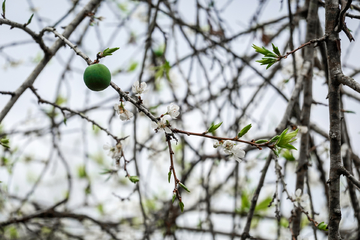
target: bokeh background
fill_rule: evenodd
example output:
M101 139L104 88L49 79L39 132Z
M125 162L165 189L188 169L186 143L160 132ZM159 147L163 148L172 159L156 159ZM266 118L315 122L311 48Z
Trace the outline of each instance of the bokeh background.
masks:
M1 189L0 222L27 216L48 208L65 198L69 197L67 202L58 207L59 211L85 215L103 222L120 239L239 239L245 223L250 201L259 180L269 149L259 150L243 145L247 152L245 158L239 163L213 147L214 140L191 136L177 135L178 141L172 141L177 173L191 191L181 193L186 210L181 214L177 201L172 205L173 179L168 184L169 152L164 134L155 132L151 127L151 121L126 101L125 107L136 115L135 119L123 123L115 113L113 107L119 100L119 95L110 87L100 92L93 92L86 88L82 75L88 63L67 46L63 46L37 78L34 85L41 98L82 113L120 138L128 136L122 143L129 173L141 177L136 186L127 178L123 167L123 158L118 166L102 147L106 143L115 144L115 140L86 120L67 112L66 125L62 112L48 104L40 104L32 91L28 90L22 95L1 123L1 134L6 134L10 141L10 150L1 149L0 184ZM145 106L156 116L166 113L166 106L173 102L180 106L180 116L171 122L173 127L199 133L206 131L212 122L224 124L215 132L217 136L234 137L241 128L251 123L253 128L243 138L247 140L269 138L276 135L275 129L281 120L287 104L294 87L293 59L296 55L298 72L301 68L302 50L267 69L254 61L262 58L252 49L252 44L269 48L274 44L284 53L289 50L289 17L288 1L165 1L160 3L150 47L144 60L149 24L154 18L157 1L131 1L109 0L102 2L95 12L95 17L90 26L90 17L85 18L69 39L94 61L97 53L109 47L120 47L116 53L101 60L112 72L112 81L125 91L131 91L131 85L141 77L148 84L148 90L142 97ZM25 31L2 24L0 28L0 91L15 91L29 75L45 54ZM258 202L263 204L255 212L250 234L258 239L291 239L288 224L293 204L282 191L283 186L276 187L275 163L271 162ZM108 233L93 221L73 218L45 219L32 219L28 224L13 224L3 229L1 239L54 239L111 239ZM47 26L52 26L65 16L55 27L59 33L89 1L7 0L6 5L6 19L25 24L33 12L34 16L28 27L37 33ZM322 67L314 67L313 103L310 122L327 135L329 129L329 111L327 105L327 84ZM324 189L315 155L311 155L308 176L316 222L327 222L328 215ZM357 144L360 140L359 111L359 96L354 93L355 97L344 94L345 121L351 134L351 143L355 154L360 154ZM358 42L349 42L345 35L341 34L342 61L344 72L357 80L358 66ZM293 35L294 47L304 44L307 21L299 11L306 1L289 1L296 22ZM326 178L329 170L329 143L318 131L310 130L317 154L322 160ZM342 229L353 229L357 226L346 190L348 184L342 179L342 202L343 212ZM296 160L292 161L279 157L288 191L295 194ZM304 215L300 239L315 239L312 226ZM275 218L274 205L267 207L276 191L280 194L280 222ZM347 25L357 40L360 25L356 19L347 19ZM50 46L58 39L51 33L46 33L43 39ZM0 93L0 110L11 97ZM320 24L324 27L324 7L319 7ZM171 66L167 74L158 74L166 62ZM317 230L317 239L326 239L326 233ZM321 63L321 56L316 48L316 57ZM299 155L298 151L291 151L295 158ZM298 121L295 117L291 122L296 126Z

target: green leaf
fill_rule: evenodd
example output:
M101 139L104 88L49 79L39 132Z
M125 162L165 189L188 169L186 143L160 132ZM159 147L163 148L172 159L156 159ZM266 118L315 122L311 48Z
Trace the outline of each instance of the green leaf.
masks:
M29 19L26 25L29 25L31 22L34 15L34 12Z
M167 60L163 66L164 66L165 73L167 80L171 82L171 81L170 77L169 72L171 68L171 67L168 61Z
M239 133L238 132L238 137L241 138L243 136L251 129L252 126L253 125L249 124L248 125L241 129Z
M119 49L118 47L114 48L108 48L101 52L100 55L103 57L113 55L111 54Z
M63 97L61 95L57 96L57 97L55 101L55 104L59 105L63 105L62 104L67 102L67 99Z
M78 177L81 178L85 178L87 177L87 173L86 170L85 165L80 165L80 167L79 165L77 169L78 173Z
M266 139L260 139L256 141L255 142L255 143L260 144L268 142L268 140Z
M2 11L3 13L2 15L5 19L5 6L6 0L4 0L2 4Z
M295 158L290 150L285 150L282 155L282 157L283 157L288 161L295 161Z
M0 140L0 145L1 145L6 148L10 148L9 144L8 146L9 142L9 141L10 140L5 137Z
M176 194L173 194L172 198L172 202L173 204L176 198Z
M138 64L138 62L132 62L127 70L127 72L132 72L137 68Z
M137 176L130 176L129 179L131 182L135 183L139 182L139 177Z
M155 79L159 79L163 77L164 69L160 67L158 68L157 69L155 73Z
M276 58L269 57L263 58L260 60L255 61L261 63L261 65L268 65L266 69L267 69L272 66L272 65L278 61Z
M84 191L86 195L92 194L91 193L91 186L92 185L88 184Z
M108 174L113 172L111 171L113 170L104 168L102 172L98 173L102 175Z
M269 143L274 142L278 140L280 136L278 135L274 136L270 141L271 142Z
M190 192L190 191L183 183L179 182L179 185L188 192Z
M128 7L126 3L118 3L117 5L120 10L126 13L128 11L127 8Z
M344 113L349 113L356 114L356 112L349 110L345 110Z
M273 51L276 55L280 57L281 55L277 46L276 48L275 46L272 42Z
M279 61L279 58L281 55L277 47L276 47L272 44L274 53L264 47L261 48L253 44L253 46L252 46L255 50L257 52L264 55L264 57L260 60L255 61L261 63L261 65L267 65L267 67L266 69L270 68L272 65L278 61Z
M295 138L298 132L298 129L288 134L287 133L288 129L285 129L280 136L276 144L276 146L280 148L291 149L298 150L295 147L290 144L291 143L297 140Z
M169 72L171 68L171 67L168 61L164 61L166 62L162 65L151 68L155 71L155 75L154 75L156 80L161 78L165 75L167 79L167 80L171 82L170 75L169 77Z
M283 228L288 228L289 224L288 218L287 220L285 217L282 217L280 221L280 226L285 227Z
M284 140L289 141L287 142L292 142L296 140L297 139L290 140L295 137L296 137L297 134L299 129L296 129L296 130L288 134L287 133L283 139Z
M269 65L265 68L267 69L271 67L275 62L268 64Z
M277 149L273 150L273 153L278 157L279 157L281 149Z
M218 129L222 124L224 122L220 122L220 123L214 125L214 123L212 123L210 127L207 131L207 132L211 133Z
M282 148L289 149L297 150L293 145L289 144L284 144L282 147Z
M266 52L263 48L259 47L254 44L252 46L255 50L257 52L264 55L266 54Z
M169 170L168 175L168 182L170 183L171 176L172 172L173 171Z
M328 231L328 227L326 223L322 222L316 227L319 229L324 231Z
M264 47L261 48L253 44L253 46L252 46L256 51L257 52L264 55L266 57L270 57L277 58L277 55Z
M270 203L272 200L272 198L270 197L268 197L256 205L255 210L256 211L263 211L268 209L270 207L268 207Z
M283 130L283 131L280 135L278 139L278 141L279 143L286 134L288 130L287 128Z
M10 235L10 239L18 239L19 237L18 231L14 226L10 226L8 229L9 235Z
M101 130L100 129L98 126L94 125L93 126L93 131L95 132L93 132L95 136L99 134Z
M265 65L270 64L276 62L276 59L274 58L265 58L265 57L260 60L257 60L255 61L261 63L261 65Z
M250 204L251 206L249 199L249 194L248 196L247 192L243 191L241 197L241 210L239 211L244 212L250 209Z
M97 207L97 209L101 215L104 215L105 214L104 209L102 204L98 204Z
M179 202L179 206L182 213L184 210L184 203L183 202Z
M161 45L156 49L154 51L155 56L158 57L162 57L164 55L165 45L163 44Z
M64 125L67 125L67 118L64 118L63 123L64 121Z

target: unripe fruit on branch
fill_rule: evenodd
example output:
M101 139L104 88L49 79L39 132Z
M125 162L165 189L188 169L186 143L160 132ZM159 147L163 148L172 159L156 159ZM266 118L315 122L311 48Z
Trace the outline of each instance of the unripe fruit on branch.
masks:
M83 76L84 81L86 85L90 90L97 91L101 91L105 89L110 85L111 79L111 74L109 70L105 65L101 64L95 64L88 66L85 70Z

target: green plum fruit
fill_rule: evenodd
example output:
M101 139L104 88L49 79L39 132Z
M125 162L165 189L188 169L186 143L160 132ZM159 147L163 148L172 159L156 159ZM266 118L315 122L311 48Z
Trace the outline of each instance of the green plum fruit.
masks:
M90 90L97 91L101 91L105 89L110 85L111 79L111 74L109 70L105 65L101 64L95 64L88 66L85 70L83 76L84 81L86 85Z

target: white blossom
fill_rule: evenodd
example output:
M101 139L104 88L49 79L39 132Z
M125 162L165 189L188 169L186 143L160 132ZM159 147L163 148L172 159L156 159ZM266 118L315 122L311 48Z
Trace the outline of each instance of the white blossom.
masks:
M147 84L145 82L141 82L140 86L138 81L137 81L133 84L132 88L132 92L137 96L139 96L143 93L146 92Z
M133 117L133 113L124 108L124 105L121 103L117 104L115 104L114 107L115 110L119 116L122 121L126 121L131 119Z
M299 133L304 134L306 134L308 131L308 127L306 126L298 126Z
M104 150L108 150L109 152L108 151L108 156L109 156L114 159L120 158L122 155L122 147L121 143L116 144L118 145L113 146L107 143L105 144L104 144L103 148Z
M231 141L227 140L223 143L224 151L226 154L232 154L232 150L234 146L234 145Z
M300 189L301 188L297 189L294 196L293 197L295 201L295 205L298 207L300 207L300 206L304 208L307 207L308 203L309 195L307 194L302 194L302 190Z
M217 148L223 144L219 141L215 141L213 144L213 147L216 148Z
M167 125L167 121L164 117L160 119L161 120L156 123L154 122L151 123L152 128L157 129L163 130L164 131L169 134L173 133L172 132L171 130Z
M116 104L114 105L114 109L118 115L119 114L120 114L122 110L120 109L123 109L122 104L123 103L118 103L120 104Z
M242 158L246 157L245 156L245 152L240 144L235 145L235 144L228 140L226 140L222 145L224 149L223 149L225 153L231 155L229 156L240 162Z
M167 108L167 114L169 114L173 119L177 119L175 118L180 114L179 109L180 109L179 106L173 103L171 103Z
M119 116L122 121L126 121L131 119L133 117L133 113L125 109L124 110Z
M246 157L245 156L245 152L241 147L241 145L234 145L231 151L232 153L231 157L233 157L236 161L240 162L242 158Z

